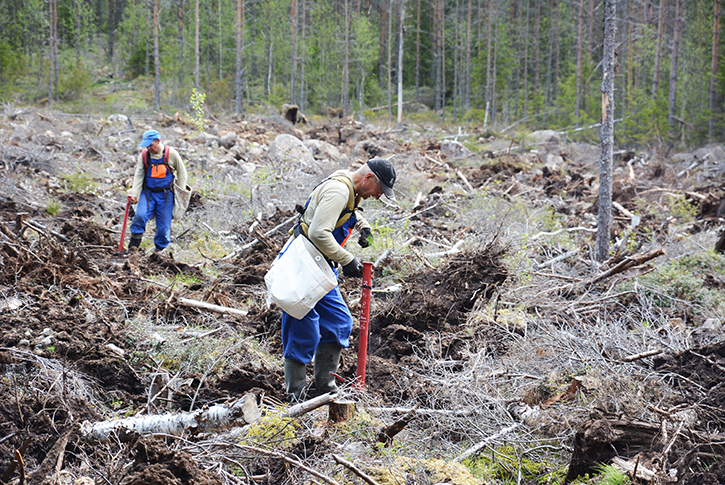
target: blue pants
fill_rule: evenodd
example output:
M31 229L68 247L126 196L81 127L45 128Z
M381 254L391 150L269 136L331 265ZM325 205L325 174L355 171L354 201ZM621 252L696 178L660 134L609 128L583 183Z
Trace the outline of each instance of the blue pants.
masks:
M353 320L350 312L341 295L339 287L335 287L317 303L315 307L304 317L300 320L293 318L284 311L282 315L282 338L284 358L306 364L312 361L318 343L335 343L344 348L349 347L349 338L352 330Z
M174 193L170 190L166 190L162 192L153 192L144 189L140 194L135 215L132 221L130 229L132 235L140 235L144 233L148 221L154 216L156 224L156 231L154 239L156 249L161 250L167 247L170 242L170 233L174 202Z

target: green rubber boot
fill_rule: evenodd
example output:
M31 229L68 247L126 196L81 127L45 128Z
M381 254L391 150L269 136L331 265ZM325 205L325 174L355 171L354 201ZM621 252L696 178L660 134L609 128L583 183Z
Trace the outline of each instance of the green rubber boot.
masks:
M288 399L291 402L300 401L304 400L306 387L306 365L296 361L286 359L284 362L285 386Z
M330 373L337 373L341 355L342 347L334 343L320 343L316 349L314 360L314 375L316 394L321 394L339 391L334 378Z
M140 248L140 246L142 239L143 234L132 234L129 243L128 248L129 250L133 248Z

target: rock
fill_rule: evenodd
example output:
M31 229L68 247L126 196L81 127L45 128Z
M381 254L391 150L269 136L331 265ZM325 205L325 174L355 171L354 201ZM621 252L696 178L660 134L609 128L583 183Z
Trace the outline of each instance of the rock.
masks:
M324 141L313 139L302 142L309 149L315 159L321 160L326 159L333 161L338 161L341 155L339 150L333 145Z
M317 166L315 160L309 149L296 137L288 134L282 134L277 136L270 146L268 152L269 158L274 165L298 165L303 169L310 169Z
M23 125L19 125L14 128L13 132L10 137L10 141L15 141L22 142L27 141L31 138L32 132L27 126Z
M225 134L219 138L219 144L227 149L231 149L236 143L237 139L237 135L233 132L228 132L230 133Z
M107 122L108 122L112 131L121 131L129 128L131 125L127 116L122 114L112 114L107 118Z
M382 147L373 142L369 140L364 140L356 144L352 152L353 158L358 158L366 161L373 158L385 156L386 152Z
M551 130L540 130L530 133L525 139L526 143L534 145L555 144L560 144L560 136L555 131Z
M472 152L461 143L457 141L451 140L443 140L440 144L441 148L441 152L450 158L457 159L465 158L469 158L474 156L473 152Z

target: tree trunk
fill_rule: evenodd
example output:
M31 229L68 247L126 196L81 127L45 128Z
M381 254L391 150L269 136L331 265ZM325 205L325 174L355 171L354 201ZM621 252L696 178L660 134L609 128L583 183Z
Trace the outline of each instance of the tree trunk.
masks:
M380 4L381 15L380 26L380 40L379 59L378 80L381 90L384 86L385 72L385 58L386 38L387 34L385 30L388 22L388 7L385 1L381 1Z
M612 198L612 175L614 112L615 49L616 27L616 0L605 0L605 26L603 56L602 105L601 147L600 168L600 182L599 205L597 236L597 250L596 255L597 261L602 262L608 258L610 243L611 210Z
M711 57L711 73L710 78L709 101L710 116L709 117L709 141L712 143L714 139L714 124L716 105L716 86L719 34L720 0L715 0L714 11Z
M659 79L663 48L662 47L664 35L664 24L665 4L665 0L660 0L660 6L657 37L657 44L654 69L654 76L652 88L652 98L654 101L657 97L657 93L659 86Z
M237 0L236 11L236 65L235 88L235 111L237 114L241 114L243 110L243 39L244 17L244 0Z
M306 108L305 87L306 80L305 78L306 48L305 44L306 38L306 5L305 0L301 0L301 21L302 25L301 40L300 72L299 81L299 93L298 104L303 113Z
M115 27L114 22L115 18L114 11L115 13L114 0L109 0L108 6L109 10L108 15L108 59L112 61L113 59L115 39Z
M432 51L434 58L435 93L434 110L437 115L440 112L442 95L441 77L441 53L440 46L441 42L440 37L440 31L439 27L442 19L439 18L439 4L441 0L433 0L433 47Z
M157 110L160 110L160 64L159 41L159 0L154 0L153 7L153 25L154 47L155 82L155 106Z
M403 104L403 65L404 43L404 30L405 8L405 0L399 0L400 6L399 17L400 15L398 32L399 40L398 49L397 72L397 86L398 104L397 123L402 124Z
M393 6L393 0L388 0L388 6L389 10L388 15L388 22L387 29L388 33L387 44L387 88L388 110L388 121L392 123L392 49L392 28Z
M344 0L344 56L343 69L342 92L342 111L343 117L347 117L350 113L349 92L349 43L350 39L349 28L350 21L349 8L349 0Z
M458 106L460 102L459 92L460 84L460 74L459 72L460 68L459 29L460 20L459 16L460 8L459 0L455 0L455 5L453 22L455 34L454 33L453 56L453 119L454 123L458 123Z
M194 86L197 91L199 90L200 84L199 59L200 55L199 50L199 29L200 25L199 20L199 0L196 0L195 5L195 52L194 75Z
M486 129L488 122L492 117L490 113L492 98L491 82L492 72L492 59L493 37L493 23L496 15L495 2L491 1L489 5L487 44L486 72L484 97L485 105L484 129Z
M471 32L472 12L472 0L468 0L466 36L466 62L464 80L464 97L463 108L466 113L470 110L471 106L470 98L471 92L471 54L472 36Z
M183 87L184 69L183 65L184 51L184 0L177 0L177 13L178 35L178 45L179 49L178 62L178 74L177 72L179 88Z
M85 422L81 428L81 436L86 440L103 443L117 439L123 442L128 442L140 435L157 434L161 433L176 436L223 430L232 426L250 424L257 421L261 416L254 394L246 394L240 399L225 405L217 404L208 408L187 413L156 415L144 415L115 420L91 423Z
M440 0L439 5L440 30L441 48L441 82L442 88L441 97L442 119L445 122L446 110L446 71L445 26L445 0Z
M52 109L54 91L54 76L56 61L55 47L56 37L55 29L56 23L55 17L56 13L55 4L56 0L49 0L48 6L49 20L49 44L48 85L49 94L48 95L48 107Z
M219 80L223 80L223 72L222 68L223 64L223 45L222 38L223 40L222 27L222 0L218 0L218 34L219 32L218 39L219 44L218 46L219 50L218 54L219 58L218 60L219 72Z
M583 57L582 53L583 47L583 35L584 13L584 0L580 0L578 20L577 33L576 67L576 97L575 112L576 126L580 126L582 95L582 86L583 82L582 77L582 71Z
M523 83L523 116L524 120L527 116L528 110L528 84L529 52L529 35L530 9L529 0L526 0L525 5L526 10L525 21L525 27L523 32L524 50L524 60Z
M416 32L416 53L415 76L415 100L418 101L419 99L419 85L420 63L420 28L421 6L421 0L417 0L417 9Z
M296 0L291 0L290 12L291 22L291 58L290 81L290 92L289 99L292 104L298 104L298 100L296 98L297 92L296 88L297 78L298 47L297 32L298 17L297 10L297 4ZM347 30L346 32L345 42L347 45Z
M670 136L673 141L676 135L677 123L676 119L677 99L678 68L679 52L679 45L681 30L681 7L680 0L675 0L675 18L674 22L673 35L671 59L669 87L669 107L668 122L670 130Z
M541 82L540 75L540 65L541 61L540 56L540 46L541 24L541 0L535 0L534 41L534 89L537 94L540 93L540 86ZM537 115L539 110L539 102L537 102L535 108Z

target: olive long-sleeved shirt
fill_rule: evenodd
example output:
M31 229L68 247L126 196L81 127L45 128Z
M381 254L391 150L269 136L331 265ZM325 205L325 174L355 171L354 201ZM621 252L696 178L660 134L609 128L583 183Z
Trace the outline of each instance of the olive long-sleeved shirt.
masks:
M310 201L301 219L308 225L308 238L326 257L344 266L351 262L355 256L346 250L337 242L332 234L342 212L346 209L349 198L349 189L346 183L333 179L329 179L314 189L310 197ZM357 222L355 228L359 231L365 228L370 228L369 223L356 211ZM351 172L347 171L339 171L332 175L349 177L352 182Z
M175 178L175 184L181 187L186 187L188 179L187 171L184 163L176 149L169 147L169 154L167 162L173 173ZM143 151L138 157L131 194L132 197L138 198L142 192L144 180L146 173L143 161ZM162 158L165 147L162 143L160 152L155 154L149 152L151 160L158 160Z

